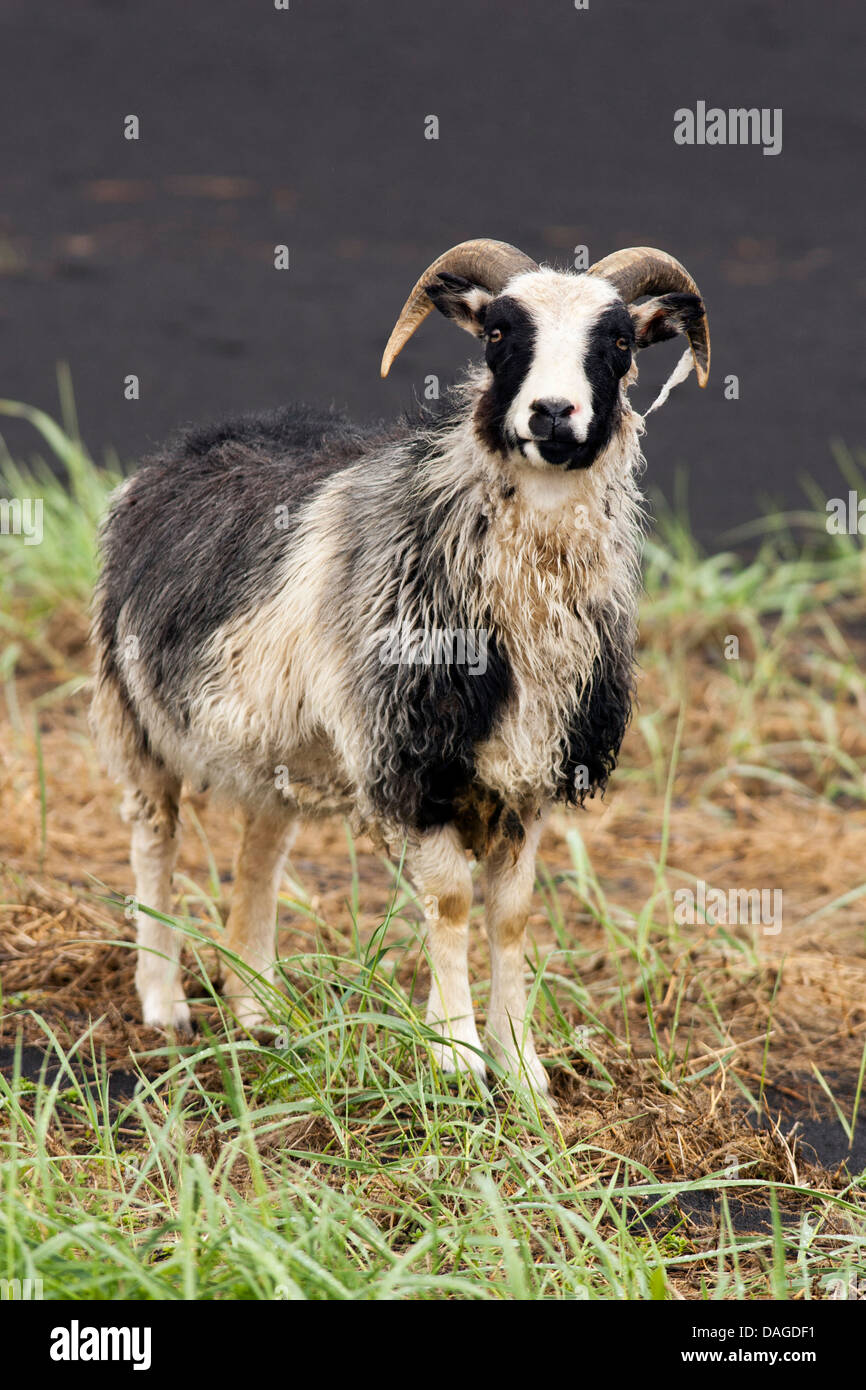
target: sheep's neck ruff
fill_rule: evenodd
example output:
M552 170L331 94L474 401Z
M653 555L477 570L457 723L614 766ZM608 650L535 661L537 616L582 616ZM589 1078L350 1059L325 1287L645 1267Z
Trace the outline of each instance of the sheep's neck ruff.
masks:
M574 661L570 648L576 621L581 625L605 612L616 618L634 612L639 578L638 542L642 529L642 501L636 482L643 465L639 442L643 422L624 399L621 421L606 449L589 469L569 471L535 469L497 458L478 446L469 423L463 420L435 454L424 460L417 486L421 505L463 493L460 503L449 510L449 520L435 538L452 583L473 609L466 617L480 626L492 624L508 645L511 658L541 680L564 663L571 677L586 664ZM477 539L479 513L484 522L482 537Z
M477 752L476 770L480 781L509 800L556 795L563 762L563 729L589 691L604 644L634 645L639 584L639 542L642 530L641 498L636 482L643 465L639 442L643 419L631 409L623 391L621 419L608 446L589 469L570 472L532 469L503 461L479 447L469 420L460 422L444 448L427 460L421 485L423 491L465 490L467 477L477 478L476 506L487 522L482 541L467 545L465 527L439 535L447 573L469 604L468 625L491 630L505 649L514 678L513 697L493 734Z

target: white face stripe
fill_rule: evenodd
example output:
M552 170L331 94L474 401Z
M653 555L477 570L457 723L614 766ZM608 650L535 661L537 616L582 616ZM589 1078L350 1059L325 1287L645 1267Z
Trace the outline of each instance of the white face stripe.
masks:
M535 325L536 337L531 366L507 413L505 423L508 431L524 441L531 437L529 425L532 403L539 398L558 397L569 401L576 407L570 425L579 442L586 439L592 417L592 390L584 369L584 358L592 329L601 311L618 299L617 291L604 279L543 270L523 274L512 280L504 292L519 302L530 314ZM532 463L546 466L535 444L526 443L522 456Z

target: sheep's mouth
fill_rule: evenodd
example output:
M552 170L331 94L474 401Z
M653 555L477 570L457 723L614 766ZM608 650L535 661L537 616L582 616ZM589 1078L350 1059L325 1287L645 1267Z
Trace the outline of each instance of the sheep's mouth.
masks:
M535 444L542 456L549 462L560 462L569 459L576 451L578 447L576 441L564 440L541 440L535 439Z
M588 468L594 460L595 451L582 442L575 439L565 440L541 440L534 438L522 442L526 444L530 443L534 445L540 456L546 463L569 470Z

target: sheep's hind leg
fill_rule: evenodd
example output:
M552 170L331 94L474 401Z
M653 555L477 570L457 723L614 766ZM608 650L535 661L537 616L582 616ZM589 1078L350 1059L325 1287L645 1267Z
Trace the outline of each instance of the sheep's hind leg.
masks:
M138 957L136 971L136 985L141 1004L144 1024L185 1033L191 1028L190 1011L185 999L180 966L181 936L175 928L156 919L141 909L146 907L164 915L170 915L172 875L178 847L178 814L180 782L166 776L147 789L129 788L124 799L122 816L131 823L131 859L135 880L134 910L137 929Z
M426 1024L442 1036L443 1041L433 1045L434 1059L445 1073L464 1072L474 1073L482 1082L487 1068L475 1049L481 1050L470 994L467 954L470 911L473 893L471 874L461 842L453 829L445 827L423 835L412 857L410 868L421 895L424 909L432 978L426 1017Z
M274 944L278 891L284 863L298 822L291 812L266 810L258 813L245 813L242 840L237 859L235 879L226 935L226 946L241 959L247 968L243 979L230 967L226 970L223 992L239 1023L249 1029L267 1025L269 1016L266 1008L255 992L256 977L263 982L264 988L258 991L265 1002L275 977L275 948Z

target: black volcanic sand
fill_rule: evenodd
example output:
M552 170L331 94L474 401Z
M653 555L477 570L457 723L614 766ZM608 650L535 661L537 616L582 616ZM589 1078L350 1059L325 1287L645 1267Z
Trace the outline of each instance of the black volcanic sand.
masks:
M792 1099L787 1086L783 1091L769 1083L764 1090L767 1113L757 1122L760 1128L768 1130L777 1125L795 1152L797 1162L815 1165L833 1174L843 1169L852 1179L866 1171L866 1118L861 1104L851 1143L826 1097L811 1076L787 1077L806 1099L805 1104ZM736 1189L727 1191L727 1202L732 1227L736 1232L765 1234L772 1231L772 1212L768 1203L753 1200L747 1189L740 1194ZM718 1226L722 1211L719 1192L710 1188L679 1194L677 1204L684 1217L697 1227ZM857 1087L857 1076L825 1076L844 1115L852 1115ZM669 1206L649 1216L649 1225L669 1230L678 1225ZM756 1127L752 1113L743 1115L742 1124ZM785 1216L786 1196L781 1194L779 1204L783 1220ZM749 1175L746 1169L741 1176L745 1180Z
M57 411L56 363L70 363L83 436L97 457L110 445L129 463L181 424L295 399L344 405L364 419L395 415L423 392L425 376L450 380L472 350L470 340L436 317L409 346L386 384L378 380L379 355L407 291L425 265L450 243L480 234L512 240L538 258L569 265L576 244L598 256L630 243L660 245L680 257L697 278L708 304L713 346L713 375L705 393L690 379L653 419L647 439L648 481L672 496L676 472L686 473L695 529L708 542L757 514L766 493L788 506L803 504L798 478L808 471L830 497L846 494L829 447L832 439L863 447L863 128L860 95L866 43L866 8L788 0L697 6L690 0L623 0L578 11L568 3L531 7L519 0L441 0L433 9L378 1L242 6L231 0L80 1L45 18L29 0L7 0L2 21L3 81L0 85L0 395ZM783 110L782 152L768 158L758 146L676 146L674 112L698 102ZM645 406L679 351L671 343L647 353L636 404ZM40 446L29 426L0 420L12 452L26 455ZM124 376L140 377L140 400L124 400ZM277 244L290 247L290 270L272 268ZM139 141L122 138L127 114L140 117ZM425 116L439 118L439 140L424 139ZM739 378L739 400L725 400L725 378Z

